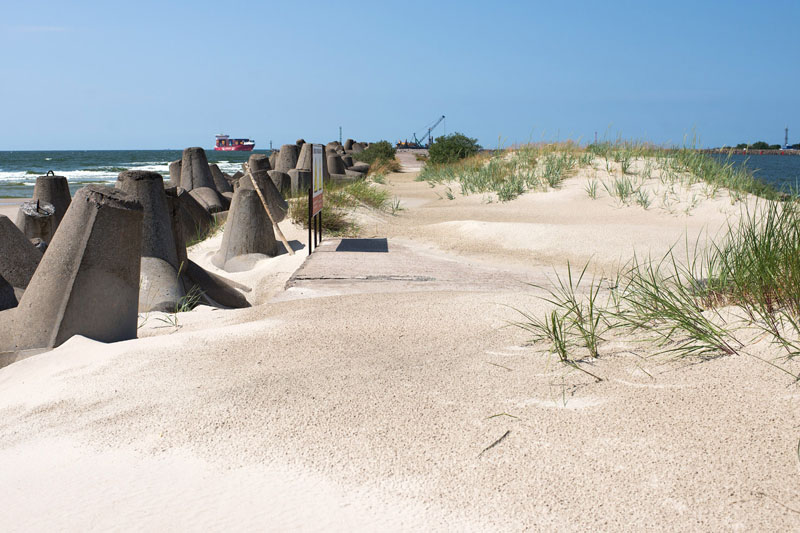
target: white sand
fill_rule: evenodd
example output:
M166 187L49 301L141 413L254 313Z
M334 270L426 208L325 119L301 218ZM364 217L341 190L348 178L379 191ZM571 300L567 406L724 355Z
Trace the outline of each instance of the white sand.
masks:
M716 232L737 209L726 198L704 201L690 216L637 207L617 207L607 198L587 199L582 176L555 192L532 193L505 204L485 204L480 196L445 199L440 188L413 181L414 174L395 174L386 185L407 208L398 215L371 216L365 236L389 236L389 254L339 254L330 240L283 290L306 253L266 260L250 272L231 274L215 271L208 261L214 242L196 246L191 255L205 267L252 287L252 309L225 311L203 308L179 315L179 327L144 326L145 338L109 346L76 337L58 349L0 369L0 487L5 488L2 530L208 529L287 530L642 530L793 530L800 529L799 390L789 377L746 354L696 364L669 362L643 343L610 342L601 347L602 357L588 367L605 381L568 370L526 343L526 332L504 326L519 316L509 306L541 313L545 308L525 281L543 281L553 270L594 257L596 272L609 270L637 250L657 254L703 231ZM282 224L290 239L305 241L303 230ZM767 345L749 347L755 355L775 357Z

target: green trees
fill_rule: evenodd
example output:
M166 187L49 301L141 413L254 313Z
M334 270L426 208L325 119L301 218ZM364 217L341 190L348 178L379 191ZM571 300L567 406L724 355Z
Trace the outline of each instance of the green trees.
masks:
M429 148L429 155L428 162L432 164L445 164L454 162L476 154L480 151L481 147L474 138L470 138L460 133L457 132L436 138Z

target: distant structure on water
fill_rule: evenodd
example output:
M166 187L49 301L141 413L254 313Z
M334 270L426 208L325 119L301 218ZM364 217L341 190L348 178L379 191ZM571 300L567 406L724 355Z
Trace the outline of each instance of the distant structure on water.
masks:
M216 135L215 151L252 151L255 145L255 141L244 138L230 139L228 135L222 134Z

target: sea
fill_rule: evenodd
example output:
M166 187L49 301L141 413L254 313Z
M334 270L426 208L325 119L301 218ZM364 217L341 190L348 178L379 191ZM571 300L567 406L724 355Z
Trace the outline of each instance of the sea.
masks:
M120 172L131 169L156 171L169 179L169 162L182 158L182 150L109 150L97 151L88 150L84 151L0 151L0 198L31 198L36 177L45 174L51 169L56 175L66 176L73 194L78 189L89 184L114 184ZM730 155L730 161L737 165L744 166L751 170L756 178L771 184L780 190L788 192L800 190L800 156L790 155L754 154L750 155ZM231 174L236 172L252 153L270 153L269 149L250 152L228 152L209 149L205 152L210 163L216 163L222 171ZM714 155L722 159L729 156Z
M182 158L182 150L108 150L96 151L0 151L0 198L31 198L37 176L45 175L50 169L57 175L67 177L72 193L89 184L100 184L111 185L115 183L120 172L127 170L147 170L160 173L166 181L169 177L169 163ZM254 153L263 153L270 154L270 150L256 150L249 152L219 151L207 148L206 153L209 163L216 163L222 172L232 174L241 169L241 165Z

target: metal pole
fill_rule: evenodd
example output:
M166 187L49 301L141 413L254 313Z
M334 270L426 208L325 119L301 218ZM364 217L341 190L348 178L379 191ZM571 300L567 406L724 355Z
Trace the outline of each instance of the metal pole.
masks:
M340 125L339 130L339 143L342 144L342 128Z
M313 203L312 188L309 188L308 193L308 254L310 255L312 251L312 226L313 216L312 218Z

